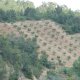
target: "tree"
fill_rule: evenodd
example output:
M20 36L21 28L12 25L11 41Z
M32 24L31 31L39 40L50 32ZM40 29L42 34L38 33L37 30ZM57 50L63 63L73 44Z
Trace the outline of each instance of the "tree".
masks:
M6 78L6 71L5 62L3 60L1 54L0 57L0 78L1 80L5 80Z
M16 19L16 12L13 10L8 10L10 11L6 11L6 21L10 21L9 22L17 20Z
M2 21L0 22L5 21L5 11L1 9L0 10L0 21Z
M73 65L73 69L75 73L79 76L80 76L80 58L79 56L78 60L75 61Z
M24 12L24 17L25 15L26 19L32 19L30 20L35 19L36 15L36 10L33 8L28 8L30 7L26 8Z

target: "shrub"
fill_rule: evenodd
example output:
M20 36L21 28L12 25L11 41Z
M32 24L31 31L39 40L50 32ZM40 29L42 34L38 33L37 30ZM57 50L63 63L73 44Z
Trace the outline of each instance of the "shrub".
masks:
M48 77L44 80L63 80L65 79L61 77L63 76L61 76L57 73L54 71L48 71L47 76Z
M76 74L76 75L80 76L80 58L79 56L78 60L76 60L73 64L73 70Z
M16 71L14 70L15 71L11 74L10 75L9 80L18 80L19 76L19 71L17 69Z
M44 53L43 53L40 58L40 63L44 66L48 68L51 68L52 66L51 62L49 61L48 60L48 56Z
M30 66L29 66L25 64L23 67L22 71L25 76L26 77L30 79L32 79L32 72Z
M1 56L0 57L0 78L1 80L5 80L6 78L6 69L5 64Z
M25 40L24 38L20 36L21 37L15 37L14 35L12 36L13 35L5 37L0 37L0 47L1 51L0 54L4 60L8 62L8 63L12 65L15 71L13 74L11 74L9 79L12 80L17 80L19 76L18 72L21 71L22 71L25 76L26 77L32 79L32 75L34 75L38 78L40 75L42 71L43 67L51 68L52 66L52 64L49 60L48 62L48 57L47 55L43 53L43 55L39 58L41 59L38 59L38 55L37 50L38 46L36 42L37 41L36 38L30 39Z

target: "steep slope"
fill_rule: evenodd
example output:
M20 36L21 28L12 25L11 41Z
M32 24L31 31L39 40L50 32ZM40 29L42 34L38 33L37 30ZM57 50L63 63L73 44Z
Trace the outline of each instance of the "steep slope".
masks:
M67 66L69 67L72 66L73 62L80 56L80 51L79 42L74 39L69 35L66 34L64 30L62 30L62 29L59 24L58 24L54 22L52 22L48 20L43 21L43 20L41 21L31 21L17 22L12 24L6 23L6 25L1 23L0 24L0 34L3 30L3 32L12 33L12 32L18 34L19 36L19 34L24 36L26 38L24 39L35 37L37 38L37 42L39 46L38 49L39 54L46 53L48 55L48 59L53 62L55 62L56 65Z

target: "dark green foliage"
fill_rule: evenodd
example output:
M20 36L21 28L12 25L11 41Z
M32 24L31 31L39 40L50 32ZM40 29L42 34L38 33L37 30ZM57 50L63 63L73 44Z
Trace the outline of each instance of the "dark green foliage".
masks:
M2 22L5 21L3 22L7 21L5 22L11 22L16 21L16 12L13 10L3 11L5 10L0 10L0 21Z
M73 75L73 69L71 68L63 67L60 71L60 73L62 73L70 77Z
M80 77L80 58L79 56L78 60L75 61L73 65L73 69L76 74Z
M31 70L30 66L27 66L30 64L25 64L22 69L22 71L25 76L26 77L30 79L32 79L32 70L31 72L32 68Z
M75 12L69 9L65 6L60 6L54 3L45 3L44 5L44 3L40 6L37 8L34 7L33 3L28 1L26 2L22 1L22 2L19 1L15 2L14 0L10 2L8 0L7 3L7 5L5 5L3 4L4 7L0 9L0 20L1 22L5 21L3 22L7 21L5 22L11 22L19 20L38 20L45 19L43 20L48 19L54 21L58 23L63 24L61 25L64 30L68 33L70 34L79 33L80 31L80 13L79 11L75 11ZM11 2L15 5L14 7L10 7ZM5 10L6 7L8 7L9 5L9 9ZM3 2L2 0L2 4L3 3L6 3L5 1ZM20 8L20 9L18 8L19 6Z
M17 70L13 70L15 71L11 74L10 75L9 80L18 80L19 76L19 72Z
M36 18L36 9L32 8L26 8L24 12L24 16L25 16L27 20L31 20Z
M0 78L1 80L5 80L6 76L6 70L5 63L0 55Z
M44 80L65 80L62 76L57 73L53 71L48 71L47 76L48 77Z
M8 10L10 11L6 11L5 17L6 21L11 22L15 21L16 19L16 12L13 10Z
M37 64L35 65L37 66L32 66L33 70L33 75L34 73L35 77L39 78L42 72L43 66L44 65L40 64L39 60Z
M46 55L45 55L40 59L38 59L37 47L38 47L37 43L35 42L37 41L36 38L30 39L25 40L23 37L17 37L10 35L12 36L8 36L6 37L0 36L0 54L5 61L12 65L13 65L14 71L15 72L11 73L10 78L10 80L17 80L19 76L19 71L21 71L25 76L26 77L32 79L32 75L34 75L38 78L40 75L42 71L43 67L43 66L49 68L51 67L51 65L47 59Z
M24 74L29 76L30 75L28 74L33 75L27 71L30 71L27 66L29 66L29 67L33 65L37 64L37 60L38 58L36 52L36 46L35 48L36 44L36 40L35 39L26 41L22 38L20 38L16 39L15 37L12 39L9 38L9 39L2 37L0 37L1 38L0 41L0 45L2 45L0 49L1 49L1 51L0 56L1 54L4 59L5 60L10 62L14 67L14 68L21 69L22 69L22 70ZM16 76L13 76L14 79Z
M5 21L5 11L1 9L0 10L0 22Z
M49 59L46 59L49 57L45 54L47 53L42 53L41 57L40 58L40 63L44 66L48 68L51 68L52 66L51 62L47 60Z

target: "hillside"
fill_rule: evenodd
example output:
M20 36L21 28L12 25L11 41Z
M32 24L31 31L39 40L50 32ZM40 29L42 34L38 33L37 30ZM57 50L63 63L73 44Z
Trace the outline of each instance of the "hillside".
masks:
M1 26L0 28L3 33L7 32L10 33L8 32L13 33L11 32L15 33L15 31L18 35L18 33L22 35L27 39L28 38L37 37L37 42L39 46L38 50L39 54L41 54L45 52L47 55L48 53L48 57L50 61L53 61L57 63L55 64L59 64L63 65L68 66L68 67L72 65L75 60L80 56L79 51L80 53L79 42L72 38L71 35L67 35L63 29L62 31L62 29L57 23L46 20L44 21L31 21L19 22L11 24L0 24ZM60 60L60 64L59 62Z
M0 23L0 35L16 35L17 37L21 35L22 36L27 40L27 39L31 39L35 37L37 38L37 44L39 45L37 50L39 59L41 55L45 53L48 55L48 60L53 63L55 63L56 68L55 66L56 70L57 69L61 66L69 67L73 67L72 66L75 60L77 60L80 55L80 42L73 37L72 36L74 35L70 35L66 34L66 32L59 26L62 26L57 23L53 22L49 20L43 20L41 21L26 21L22 22L10 23ZM42 80L42 77L43 75L47 74L44 71L44 69L42 75L40 78L40 80ZM21 80L22 77L22 80L26 80L25 79L23 76L18 80Z

